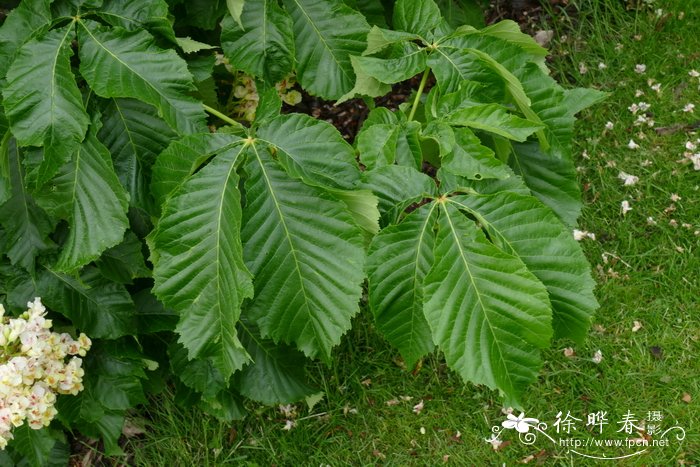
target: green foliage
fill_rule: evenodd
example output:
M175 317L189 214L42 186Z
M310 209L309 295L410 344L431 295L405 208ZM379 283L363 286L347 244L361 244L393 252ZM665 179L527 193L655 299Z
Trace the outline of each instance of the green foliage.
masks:
M602 98L600 92L563 89L547 75L543 50L509 21L478 30L465 24L474 15L469 2L308 0L150 3L142 8L139 2L24 2L0 26L0 69L6 69L0 116L0 198L3 293L12 308L41 295L49 308L96 341L86 361L86 390L78 397L59 399L60 425L104 440L107 452L116 454L125 412L166 382L181 401L228 420L244 416L246 399L268 404L294 402L319 391L306 381L304 367L311 358L328 362L359 310L365 290L377 327L411 366L437 347L462 379L498 389L513 406L536 376L552 336L582 340L596 307L588 265L570 231L581 208L570 151L575 113ZM281 113L281 91L291 73L307 94L335 100L385 95L393 84L422 74L418 91L397 111L376 107L364 121L353 148L332 125L298 113ZM50 432L25 433L16 450L39 465L62 443ZM257 105L257 117L248 128L227 116L234 98ZM205 109L228 125L206 132ZM235 84L243 72L253 77L247 88ZM423 93L431 75L436 79L428 94ZM220 42L211 31L221 22ZM222 46L215 63L210 50Z

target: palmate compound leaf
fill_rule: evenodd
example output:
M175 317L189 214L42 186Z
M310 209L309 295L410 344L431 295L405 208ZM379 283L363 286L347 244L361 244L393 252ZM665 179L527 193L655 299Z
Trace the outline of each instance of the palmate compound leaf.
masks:
M249 357L238 338L235 325L240 315L241 304L245 298L252 298L253 290L251 276L243 262L240 231L241 221L241 197L238 187L239 178L236 170L246 148L245 141L228 134L229 139L237 139L238 143L217 155L209 164L190 176L171 193L162 209L162 214L155 229L148 238L154 270L155 285L152 291L165 305L180 313L180 320L176 330L180 335L179 341L188 350L190 358L210 358L225 379L249 361Z
M284 4L293 21L293 28L295 36L296 64L297 77L302 87L310 93L328 99L337 99L349 92L355 84L355 75L350 59L351 55L359 56L365 50L367 34L370 28L363 16L346 5L340 0L285 0Z
M48 183L45 188L35 194L36 202L54 217L67 220L70 226L69 234L62 247L55 268L62 272L71 272L98 258L103 251L121 242L128 225L126 214L128 206L128 196L119 182L112 165L109 153L96 136L99 126L95 122L91 127L85 140L73 154L69 163L61 167L57 176Z
M102 97L110 98L131 97L155 106L159 113L166 122L183 134L206 130L204 109L201 104L187 94L194 89L191 76L184 61L172 50L163 50L154 45L153 37L144 30L130 32L119 27L107 28L91 20L81 19L78 23L78 33L80 45L80 72L94 92Z
M458 209L458 205L447 199L438 200L440 213L434 251L434 264L425 278L424 287L424 312L431 329L434 341L444 353L448 364L466 380L499 389L507 397L506 404L519 406L519 398L528 383L536 379L541 363L539 349L548 346L552 333L552 312L546 289L519 258L504 252L489 242L480 229Z
M26 43L19 51L7 74L8 85L3 91L4 107L14 135L20 146L44 146L44 159L38 170L37 184L41 185L53 176L68 159L83 139L89 124L89 119L82 102L82 98L71 69L70 59L72 55L71 42L75 35L74 24L72 23L61 28L50 31Z
M421 357L434 349L431 333L423 311L423 285L425 277L434 262L433 251L435 240L434 228L438 213L437 203L431 203L421 207L407 216L401 223L384 228L373 240L368 255L368 283L369 305L374 315L378 327L387 340L399 350L406 361L407 366L411 367Z
M270 337L276 342L295 343L309 358L319 356L328 361L332 347L340 342L340 338L350 327L350 320L359 310L358 306L364 274L363 235L343 203L321 188L308 185L288 175L274 158L264 142L255 142L251 148L245 170L248 177L245 183L246 200L243 231L245 261L254 278L255 296L249 303L245 314L258 325L263 336Z
M292 29L292 21L288 14L279 6L277 0L260 0L244 3L241 19L242 27L230 15L226 16L222 22L221 44L226 56L234 67L259 78L271 86L282 80L292 71L294 63L294 35Z
M568 228L564 226L553 212L534 197L508 192L502 192L491 195L453 196L449 201L476 217L489 234L492 240L503 250L519 257L528 268L546 286L553 309L553 327L556 338L570 338L580 343L585 337L593 315L598 305L593 293L595 283L590 274L590 267L581 249Z

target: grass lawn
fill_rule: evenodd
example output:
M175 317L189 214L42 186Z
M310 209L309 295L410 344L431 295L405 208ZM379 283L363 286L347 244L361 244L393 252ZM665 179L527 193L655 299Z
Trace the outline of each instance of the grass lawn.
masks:
M525 415L545 421L554 440L642 438L642 434L619 432L624 415L632 415L637 426L655 425L659 432L676 425L686 430L682 442L674 438L680 429L667 434L669 446L647 448L642 454L618 461L597 461L569 452L570 446L556 445L541 434L531 446L519 441L514 430L503 431L500 446L484 441L506 417L497 393L461 382L436 355L425 360L419 372L403 369L395 351L379 337L367 316L358 317L350 334L336 351L333 369L320 366L311 373L324 397L310 409L305 403L283 408L251 405L249 419L231 426L194 411L182 411L165 395L143 410L149 421L144 438L133 438L127 446L131 464L148 466L253 465L496 465L526 462L548 465L657 465L700 464L700 170L695 170L690 155L700 152L700 79L689 72L700 69L700 1L655 1L653 5L625 11L623 1L569 0L579 7L552 11L552 24L536 27L554 30L551 67L556 78L568 85L594 87L611 93L607 101L582 115L576 138L577 163L586 204L579 228L596 235L582 241L598 282L597 294L601 305L585 346L557 340L546 354L540 378L524 398ZM646 448L588 447L574 449L588 455L612 457L627 455ZM557 434L553 424L559 411L582 420L571 434ZM600 436L586 426L587 415L606 411L608 423ZM622 204L626 201L631 209L623 214Z

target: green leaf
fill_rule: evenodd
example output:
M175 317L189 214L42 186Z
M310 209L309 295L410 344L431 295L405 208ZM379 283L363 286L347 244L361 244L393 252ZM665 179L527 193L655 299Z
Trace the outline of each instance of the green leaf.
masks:
M111 25L120 27L130 31L135 31L146 29L159 35L174 44L176 40L172 25L168 17L169 16L168 5L166 1L162 0L149 0L147 3L140 0L105 0L96 12L99 17Z
M379 222L380 214L378 210L378 199L376 195L369 190L356 190L327 190L331 193L338 199L342 201L358 226L365 232L368 243L371 239L379 230Z
M575 114L581 110L600 101L605 98L606 94L596 90L580 89L564 90L550 77L534 65L529 64L519 74L522 80L522 85L532 100L532 110L537 113L542 122L548 126L544 130L551 147L548 152L557 158L570 158L575 118Z
M485 25L483 8L478 4L472 0L435 0L441 11L442 15L449 25L455 28L465 25L470 25L476 27L484 27Z
M259 0L245 3L241 19L242 25L238 25L232 16L226 16L222 22L221 44L226 56L234 67L249 74L260 78L270 85L283 80L292 70L294 63L294 34L292 30L292 21L288 14L279 6L276 0Z
M236 169L245 146L242 139L237 146L216 156L209 164L185 180L170 196L163 207L163 213L154 231L148 238L153 263L155 284L153 292L167 306L180 313L181 318L177 328L179 340L189 351L189 358L210 357L225 379L250 359L238 339L235 327L243 300L253 296L251 276L243 262L240 231L241 219L241 200Z
M396 31L388 29L384 29L374 25L370 30L367 36L367 47L363 53L363 56L375 54L385 49L389 46L395 44L418 40L421 38L416 34L409 33L402 31Z
M128 293L123 285L109 281L101 276L96 270L91 268L82 273L78 279L62 274L45 266L39 273L36 288L37 296L41 296L47 307L62 314L71 320L75 326L92 338L100 338L113 339L126 335L132 334L134 330L134 306Z
M590 267L579 245L568 228L563 225L555 214L535 198L512 193L498 193L494 195L478 196L457 196L449 200L476 216L489 233L492 240L504 251L518 256L528 268L546 286L553 308L553 326L556 338L566 337L581 343L585 337L598 304L593 294L595 283L591 276Z
M51 0L39 0L35 1L25 1L21 2L8 14L0 28L0 88L2 88L2 81L6 76L7 72L19 49L23 44L34 36L42 31L50 25L52 19L50 7Z
M380 0L343 0L346 4L363 14L370 24L388 28L385 7Z
M425 70L427 54L425 49L412 42L402 44L402 49L400 54L393 55L388 58L381 58L365 56L356 57L356 61L353 61L364 73L383 83L392 84L406 80Z
M79 34L80 48L80 72L95 93L103 97L129 97L141 100L156 107L161 117L170 125L182 133L192 133L206 130L203 106L187 94L195 88L185 62L173 50L164 50L155 46L152 37L146 31L129 32L120 28L106 28L93 21L80 19L78 23L80 28Z
M394 164L396 156L399 133L400 128L396 125L388 124L377 124L369 126L364 126L357 136L357 148L360 160L367 170L373 170L380 167Z
M180 343L173 343L168 347L168 352L172 372L187 386L201 394L203 398L207 399L214 398L220 391L225 390L228 386L228 379L223 376L211 358L197 358L189 361L188 352Z
M54 223L49 217L36 203L25 187L24 172L20 158L20 154L14 139L8 139L7 144L7 155L9 178L3 182L8 185L10 197L0 208L0 222L5 230L3 237L4 250L13 265L19 265L30 272L34 271L36 256L56 246L49 238L49 234L53 231Z
M108 151L96 137L97 128L93 124L85 140L73 155L71 162L61 167L58 175L50 183L50 188L36 194L37 202L52 216L67 220L70 225L70 231L55 266L58 271L65 272L76 270L99 257L103 251L121 242L128 225L126 214L128 203L128 198L113 169Z
M532 134L545 127L542 124L518 117L510 113L503 107L497 104L482 104L456 110L443 117L442 121L452 125L464 126L486 131L517 141L523 142Z
M433 350L434 346L430 330L423 311L423 285L425 277L433 262L433 248L435 240L434 226L437 218L436 202L421 207L407 216L401 223L383 229L374 239L370 247L368 262L369 305L374 315L378 327L387 340L400 351L408 367L413 366L418 359Z
M82 98L71 69L70 60L72 55L71 42L74 36L74 28L72 23L62 28L54 30L28 42L22 47L7 74L8 85L3 91L5 111L13 132L20 146L44 146L44 159L39 169L37 183L41 185L55 174L63 163L67 161L83 139L89 124L89 119L82 102Z
M183 26L191 26L208 31L213 30L217 27L222 17L228 12L227 4L229 0L189 0L183 1L184 7L184 12L176 10L178 25Z
M23 460L28 462L35 466L40 466L47 465L50 460L50 455L57 441L50 428L43 428L38 430L30 428L27 422L22 425L12 429L13 440L10 446L15 450L25 456Z
M377 97L385 95L391 91L391 86L376 79L365 72L360 64L357 56L350 56L350 60L355 74L355 83L352 89L336 100L336 105L338 105L357 96Z
M246 411L239 395L234 390L223 390L214 397L209 399L202 399L199 403L199 407L203 412L215 417L220 421L229 423L235 420L240 420L245 417Z
M364 257L362 234L343 203L319 188L307 185L288 176L267 150L255 143L246 166L247 179L245 185L247 203L244 210L244 223L243 232L245 261L254 276L255 297L249 302L248 315L259 327L263 336L272 338L276 341L293 342L309 357L321 356L328 362L332 346L338 344L342 335L350 328L350 320L358 311L358 302L364 277L363 269Z
M137 405L147 403L143 388L143 382L147 377L144 369L145 365L143 358L129 338L117 341L102 341L92 347L85 362L85 373L91 373L91 384L100 404L109 411L125 411Z
M547 346L551 337L551 307L545 288L517 257L503 252L489 242L481 231L449 199L441 203L437 237L434 250L435 262L425 279L425 315L431 328L434 341L444 353L448 364L467 380L499 390L506 395L506 404L520 406L519 399L527 384L535 380L541 364L539 349Z
M208 50L217 49L217 46L215 46L208 44L195 40L188 36L184 37L176 37L175 39L178 46L185 54L189 54L197 52L204 50Z
M157 206L162 206L168 195L178 187L204 163L215 155L227 152L233 152L237 154L240 150L241 140L238 136L224 133L203 133L201 134L188 135L178 140L172 141L170 145L158 156L154 165L151 186L151 191L156 200Z
M241 323L241 340L251 356L254 363L248 365L235 377L235 387L244 397L266 404L284 404L298 401L309 395L317 391L306 384L306 375L304 369L305 359L303 355L295 349L282 345L276 345L270 340L262 339L251 325Z
M422 169L423 156L420 139L421 123L414 121L406 121L399 124L399 134L397 144L397 149L396 160L397 164L414 168L418 170Z
M414 203L419 202L424 198L436 195L437 191L435 183L429 176L409 167L394 165L389 165L365 173L365 182L363 186L371 190L377 195L379 201L378 207L385 224L395 223L405 208Z
M474 56L464 52L461 48L452 46L448 44L441 44L429 55L427 63L431 68L442 93L450 93L458 91L461 85L467 80L488 84L488 88L482 90L481 95L492 97L498 93L503 93L502 86L497 74L493 70L486 68L477 61Z
M417 34L427 39L431 31L439 24L442 19L441 13L436 3L432 0L397 0L394 6L393 17L393 27L398 30L404 31Z
M103 111L102 126L98 133L98 137L111 153L115 171L122 185L129 194L129 204L150 213L154 212L153 199L149 191L149 184L151 177L151 168L157 157L177 134L158 116L154 107L133 99L111 99Z
M244 29L243 24L241 18L245 4L245 0L226 0L226 4L230 15L242 29Z
M532 194L521 177L514 174L507 165L505 168L509 175L505 178L485 178L481 180L470 179L439 168L437 174L437 178L440 182L440 193L447 194L454 192L462 192L484 194L493 194L505 191L516 193L527 196Z
M450 153L442 157L442 163L441 167L445 170L457 175L463 176L470 179L479 180L492 178L501 179L509 177L511 172L507 165L496 159L492 150L482 145L481 141L467 128L458 128L454 130L455 138L455 145Z
M480 30L480 34L496 37L507 41L517 46L531 56L531 58L542 70L546 72L545 58L549 52L537 43L532 36L522 32L519 25L515 22L511 20L502 20Z
M167 308L153 295L149 289L144 289L132 295L135 306L138 334L151 334L163 331L174 331L179 317L177 313L172 310Z
M58 412L57 418L67 427L79 428L82 434L89 437L103 440L105 454L109 456L124 455L118 443L124 422L124 412L107 410L100 402L100 397L94 386L95 379L87 372L84 381L85 388L79 397L62 397L57 400L56 405Z
M3 117L4 117L0 111L0 135L3 135L0 139L0 206L8 201L12 195L12 187L10 177L10 141L12 140L12 136L6 121ZM16 147L16 141L13 140L13 147Z
M509 163L516 173L522 176L531 192L546 205L550 207L567 226L575 227L582 207L580 187L576 175L574 164L571 160L554 158L543 153L537 144L529 143L513 145L513 151Z
M127 231L123 241L117 245L105 251L99 258L96 263L102 275L111 280L123 284L129 284L133 283L133 279L140 278L150 277L150 270L146 267L142 250L143 248L143 242L130 231Z
M350 59L351 55L361 55L366 45L365 41L369 26L363 16L345 5L339 0L285 0L284 3L293 20L296 54L296 68L298 80L302 87L311 94L327 99L337 99L349 92L355 84L355 76Z
M269 144L275 148L275 156L287 173L294 177L299 178L308 184L328 188L351 189L360 181L360 173L352 147L345 141L336 128L327 122L319 120L303 114L288 114L275 118L258 129L256 133L257 140Z

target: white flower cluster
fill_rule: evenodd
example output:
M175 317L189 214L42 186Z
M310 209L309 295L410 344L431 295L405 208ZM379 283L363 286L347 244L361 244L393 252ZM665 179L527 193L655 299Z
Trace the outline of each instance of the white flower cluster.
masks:
M81 368L82 360L75 355L84 356L91 345L90 339L82 333L76 341L67 333L60 334L49 331L52 325L51 320L45 318L46 310L38 297L32 302L28 302L28 310L17 318L4 317L5 309L0 303L0 449L4 449L13 436L11 431L13 427L21 426L26 420L31 429L40 429L49 424L57 412L54 406L57 394L69 394L76 395L83 389L82 378L85 371ZM73 357L66 362L68 355Z

